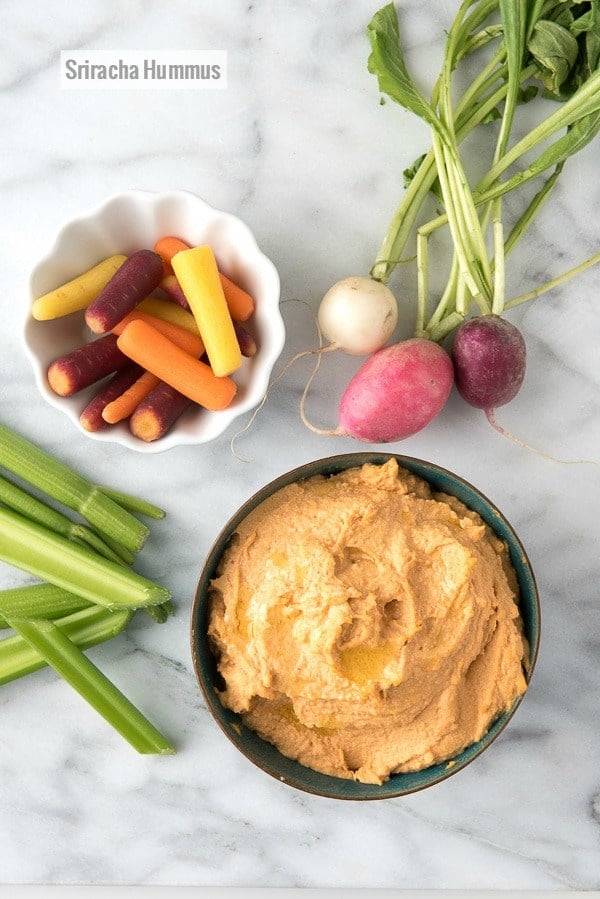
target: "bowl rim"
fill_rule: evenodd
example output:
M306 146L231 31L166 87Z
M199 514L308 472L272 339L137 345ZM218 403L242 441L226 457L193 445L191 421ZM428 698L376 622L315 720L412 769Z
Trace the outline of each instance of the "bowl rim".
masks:
M541 607L538 586L529 558L519 537L506 517L484 493L463 477L435 463L413 456L390 452L360 451L323 457L300 465L278 476L254 492L228 520L214 540L202 566L196 585L190 614L190 646L195 676L212 718L229 740L248 761L278 781L303 792L326 798L350 801L364 801L396 798L416 793L442 782L460 771L481 755L507 727L527 693L538 658L541 630ZM200 637L201 624L208 616L208 585L215 575L221 557L233 533L246 516L266 499L287 485L306 477L321 474L328 476L368 463L383 464L391 459L431 483L427 473L451 480L456 487L472 493L488 514L484 519L500 539L507 543L519 584L519 605L522 613L521 592L525 581L532 608L530 626L533 642L528 635L529 663L525 674L527 689L508 709L493 722L480 740L464 749L457 757L414 773L423 776L429 771L437 771L431 780L415 786L394 788L394 779L406 774L394 774L382 785L364 784L320 773L286 757L243 724L240 717L221 705L215 689L203 676L200 645L205 643L205 633ZM318 780L324 785L321 789L292 776L284 776L268 763L249 754L241 743L243 729L250 733L286 765L309 771L311 780ZM335 784L353 784L359 792L355 795L340 795ZM508 535L508 539L498 534L498 526ZM431 485L438 492L450 492ZM471 509L471 504L458 497Z
M281 277L273 261L261 248L253 231L244 219L232 212L217 208L189 189L152 190L141 188L127 188L116 192L61 222L46 248L31 264L26 278L24 291L26 302L20 326L20 343L31 368L38 393L45 402L63 415L80 434L99 443L113 444L141 454L156 454L180 446L198 446L218 440L239 417L255 409L268 389L273 369L285 346L286 331L281 308ZM89 225L103 216L110 207L119 203L143 204L148 207L177 201L195 204L201 213L226 222L244 235L247 247L260 262L264 281L274 298L269 320L273 330L270 340L271 346L269 354L256 372L256 389L240 403L223 411L222 424L217 432L207 436L197 435L185 430L178 430L176 426L161 439L147 443L132 436L123 423L97 432L87 432L61 396L54 396L47 385L45 365L31 343L30 330L40 324L31 317L31 305L35 297L34 282L41 269L55 261L64 236L71 228Z

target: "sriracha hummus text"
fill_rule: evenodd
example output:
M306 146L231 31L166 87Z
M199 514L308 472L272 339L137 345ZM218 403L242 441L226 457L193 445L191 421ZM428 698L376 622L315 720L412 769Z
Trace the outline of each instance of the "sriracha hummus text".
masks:
M241 714L245 724L299 763L324 773L368 783L382 783L393 773L419 770L450 759L483 736L494 720L526 690L527 648L516 599L517 583L505 546L477 514L452 497L434 493L426 482L405 470L393 459L381 465L370 464L329 477L315 476L279 490L244 519L228 546L217 577L212 583L209 635L226 686L220 696L223 705Z

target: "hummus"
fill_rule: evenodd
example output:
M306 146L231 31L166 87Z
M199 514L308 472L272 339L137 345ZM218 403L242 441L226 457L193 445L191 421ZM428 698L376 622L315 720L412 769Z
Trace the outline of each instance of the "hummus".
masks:
M209 635L226 686L219 696L224 706L240 714L244 723L286 755L319 772L369 783L383 783L392 773L415 771L448 760L483 736L492 722L526 690L525 668L528 652L516 599L517 584L506 547L476 513L451 496L434 493L428 484L391 460L382 465L369 464L331 477L315 476L283 488L258 507L242 522L229 544L216 579L212 581Z

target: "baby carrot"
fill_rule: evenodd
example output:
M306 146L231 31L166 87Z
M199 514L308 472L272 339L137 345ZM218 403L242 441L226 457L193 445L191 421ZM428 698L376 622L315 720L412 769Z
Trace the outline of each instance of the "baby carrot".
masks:
M85 318L87 325L93 332L101 334L109 331L130 311L159 285L163 275L162 260L155 252L142 249L133 253L113 276L101 292L86 309Z
M192 401L174 388L162 381L157 387L139 404L130 419L130 430L133 435L147 442L152 442L164 436L183 413L187 409L192 405Z
M191 312L174 303L174 302L156 297L146 297L135 309L152 315L165 321L169 321L195 333L199 334L198 326Z
M162 258L165 272L165 277L172 274L171 258L177 253L190 248L189 245L179 238L174 236L165 236L156 241L154 247L154 251Z
M189 305L181 287L174 274L170 274L161 280L160 288L168 297L172 301L176 303L184 309L189 310Z
M159 378L145 370L122 394L107 404L102 411L102 418L109 424L115 424L130 417L142 400L160 383Z
M160 287L175 301L186 308L185 298L177 281L173 276L172 258L177 253L191 248L188 244L176 237L166 237L161 239L154 245L154 251L160 255L165 266L165 277ZM232 318L240 322L246 321L254 312L255 304L254 298L219 271L219 276L227 304Z
M183 290L202 337L210 364L216 376L228 376L242 365L242 356L234 329L232 319L224 295L214 254L211 247L204 245L176 253L171 260L174 272Z
M110 333L89 342L62 356L52 362L47 371L47 377L49 385L54 392L61 396L69 396L87 387L103 378L107 375L123 368L128 364L128 358L118 349L116 336Z
M198 357L202 356L204 352L204 343L199 335L174 323L160 319L141 310L137 309L127 315L113 330L114 334L120 335L128 324L134 320L141 320L150 325L186 352L193 356Z
M255 307L255 303L253 298L245 291L223 274L219 273L220 280L228 307L232 318L237 321L242 322L247 320L253 314Z
M230 377L217 377L209 366L187 353L146 322L137 319L130 322L118 338L118 346L125 355L198 404L212 411L226 408L234 398L237 388L235 383Z
M101 430L106 427L107 423L101 415L106 405L119 396L143 373L139 366L133 364L129 365L115 374L104 387L98 391L81 412L80 419L83 428L88 431L95 432Z
M31 312L34 319L40 321L51 320L86 308L104 288L109 281L126 260L127 256L118 254L109 257L79 276L38 298L33 303Z

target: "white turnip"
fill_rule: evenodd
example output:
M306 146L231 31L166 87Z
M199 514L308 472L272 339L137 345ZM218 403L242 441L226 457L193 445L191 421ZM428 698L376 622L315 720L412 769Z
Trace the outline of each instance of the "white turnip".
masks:
M351 355L369 355L384 346L391 337L396 326L398 313L396 300L393 293L384 284L367 277L352 276L339 281L328 290L320 304L317 317L318 324L321 332L331 345Z

